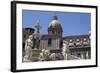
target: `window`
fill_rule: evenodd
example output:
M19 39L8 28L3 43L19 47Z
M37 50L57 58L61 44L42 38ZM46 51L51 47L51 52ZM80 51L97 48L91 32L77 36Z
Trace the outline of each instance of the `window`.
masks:
M63 46L63 40L61 40L60 43L60 48L64 47Z
M48 41L48 46L51 46L52 42L51 38L49 38Z

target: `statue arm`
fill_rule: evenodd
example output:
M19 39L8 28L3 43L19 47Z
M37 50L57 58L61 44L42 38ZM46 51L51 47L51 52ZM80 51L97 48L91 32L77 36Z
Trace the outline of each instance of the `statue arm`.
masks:
M25 52L27 48L27 39L25 42Z
M30 41L29 46L33 47L33 43L31 42Z
M33 45L32 41L28 41L30 40L26 41L27 45L28 46L33 47Z

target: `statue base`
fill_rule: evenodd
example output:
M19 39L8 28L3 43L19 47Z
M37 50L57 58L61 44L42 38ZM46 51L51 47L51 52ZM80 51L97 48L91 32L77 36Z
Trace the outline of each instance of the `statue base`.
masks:
M34 61L38 61L39 59L38 60L39 55L41 52L41 50L37 49L32 49L32 56L31 60Z

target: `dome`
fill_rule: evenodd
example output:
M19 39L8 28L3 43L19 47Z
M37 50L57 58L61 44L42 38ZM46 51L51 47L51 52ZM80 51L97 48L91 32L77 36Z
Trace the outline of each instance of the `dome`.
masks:
M52 21L50 23L48 29L48 33L50 31L58 33L62 33L62 29L61 25L58 20L57 16L54 16Z
M59 21L58 20L54 20L49 24L49 28L50 26L54 27L60 25Z

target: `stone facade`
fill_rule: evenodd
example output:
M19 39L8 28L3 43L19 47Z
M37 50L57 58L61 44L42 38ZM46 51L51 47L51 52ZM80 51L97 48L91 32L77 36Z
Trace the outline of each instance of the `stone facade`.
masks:
M60 36L54 35L42 35L41 39L40 40L40 47L38 48L43 49L48 49L52 50L56 49L60 49Z
M76 35L72 36L67 36L62 39L66 41L67 41L68 47L69 45L70 55L71 55L75 56L80 59L90 59L91 57L91 53L90 40L90 35L88 34L86 35L78 35L74 36Z

